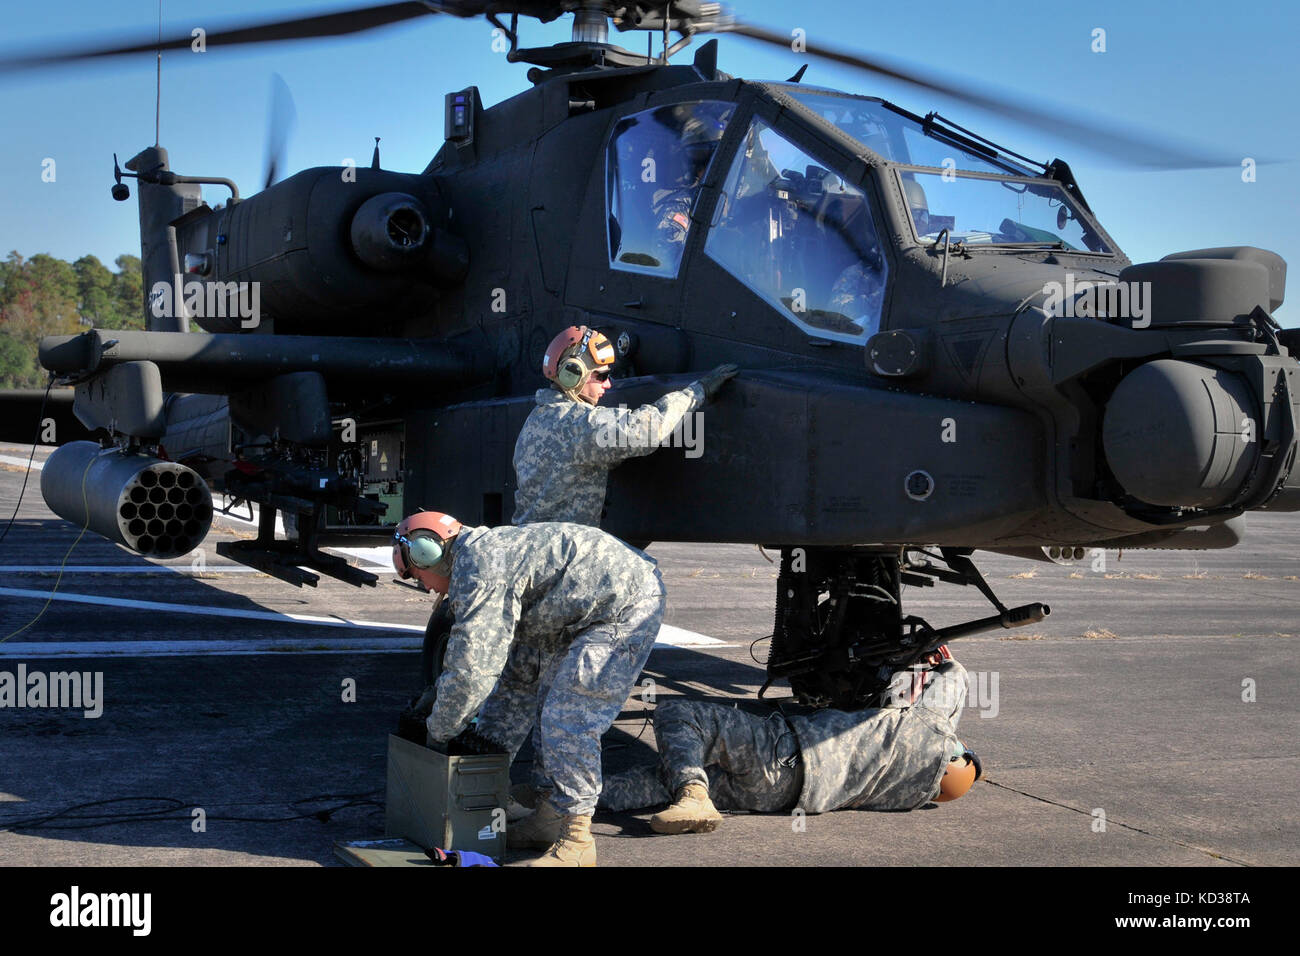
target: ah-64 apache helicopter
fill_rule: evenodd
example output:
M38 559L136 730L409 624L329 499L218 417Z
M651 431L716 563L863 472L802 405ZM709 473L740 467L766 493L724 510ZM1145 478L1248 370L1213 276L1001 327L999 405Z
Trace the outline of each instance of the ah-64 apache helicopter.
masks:
M399 516L429 506L471 523L501 524L513 513L512 447L540 380L538 359L558 329L585 323L617 343L617 400L636 405L722 361L744 369L709 413L701 457L658 453L614 470L603 527L629 541L746 542L782 551L769 670L809 705L860 706L880 691L883 674L962 634L1042 619L1046 606L1004 607L969 559L976 548L1040 557L1092 547L1221 548L1237 543L1247 510L1300 510L1298 337L1270 318L1283 300L1285 262L1256 247L1204 249L1133 265L1097 220L1065 161L1036 164L934 114L921 116L879 99L806 86L739 80L718 71L716 40L702 45L689 65L668 62L696 33L732 32L784 47L789 39L748 25L699 0L447 0L389 5L211 35L213 45L349 33L430 13L486 17L510 38L510 60L529 63L532 88L487 110L473 87L446 96L444 145L422 173L344 168L310 168L243 200L228 180L177 175L161 145L144 149L117 171L116 198L136 179L149 332L96 330L41 342L41 364L75 389L75 416L107 439L65 444L45 464L41 489L54 511L146 556L169 557L191 551L209 530L212 491L261 505L258 540L219 545L221 553L300 586L325 573L359 585L376 578L318 550L325 543L387 536ZM996 611L980 621L937 630L900 607L901 584L975 585ZM548 21L573 13L573 41L543 48L518 47L519 16ZM609 26L663 33L662 54L633 54L609 42ZM831 50L822 55L973 102L979 97ZM0 63L7 68L129 51L124 47ZM230 187L231 200L212 209L201 200L202 183ZM275 539L277 510L297 535Z

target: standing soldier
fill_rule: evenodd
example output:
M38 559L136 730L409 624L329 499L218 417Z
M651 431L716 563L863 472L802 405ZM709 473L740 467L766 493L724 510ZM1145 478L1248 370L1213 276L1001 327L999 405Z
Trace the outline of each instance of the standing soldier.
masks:
M492 691L512 649L523 645L555 661L539 712L540 755L549 777L550 795L521 827L532 844L550 848L534 865L596 865L596 851L589 827L601 788L600 741L624 704L655 642L665 606L662 582L655 561L599 529L560 523L485 528L463 527L452 516L424 511L405 519L396 530L393 560L399 574L445 596L455 617L433 706L426 723L430 742L442 748L464 731L480 708L489 709L501 690ZM490 727L479 721L475 735L499 746Z
M513 523L517 525L541 521L568 521L598 526L602 518L609 470L628 458L649 455L676 429L683 418L712 400L739 367L723 364L680 391L669 392L656 402L633 410L596 407L609 387L609 370L614 361L614 348L602 333L584 326L567 328L552 340L543 358L542 373L554 386L536 393L536 405L526 421L517 440L513 462L517 478Z
M536 402L517 439L514 456L517 488L512 522L516 525L557 521L599 526L603 514L609 470L628 458L648 455L677 428L683 417L708 403L739 368L723 364L680 391L669 392L656 402L633 410L597 407L610 386L608 372L615 359L614 347L602 333L584 326L567 328L552 340L543 358L542 373L555 387L537 391ZM558 663L524 643L512 650L496 692L479 715L479 729L502 744L513 759L529 733L551 669ZM547 787L548 770L542 763L537 746L531 779L533 791ZM510 819L522 818L527 804L508 807ZM511 839L518 845L529 837L517 827Z
M722 704L679 700L664 701L656 710L654 724L660 767L641 767L608 778L600 804L615 811L673 803L651 818L651 828L660 833L711 832L722 823L718 809L776 812L800 808L807 814L843 809L911 810L932 800L939 802L960 798L981 775L979 760L954 734L967 695L968 681L966 670L943 649L943 663L929 671L907 670L896 673L884 706L852 712L825 710L788 718L775 711L766 719Z

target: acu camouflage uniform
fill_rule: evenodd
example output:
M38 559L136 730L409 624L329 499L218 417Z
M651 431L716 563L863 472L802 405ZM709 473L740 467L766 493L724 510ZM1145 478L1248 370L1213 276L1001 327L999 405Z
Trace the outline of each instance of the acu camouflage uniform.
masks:
M462 731L486 699L516 644L532 647L550 664L550 685L540 709L541 757L552 793L551 802L562 814L591 814L601 788L600 739L621 709L651 651L662 619L665 594L655 561L600 530L568 524L544 523L519 527L463 528L456 541L447 597L455 619L427 726L431 741L441 745ZM530 716L539 691L534 684L526 713ZM492 729L480 722L478 732L493 738Z
M602 518L609 470L628 458L650 455L677 428L683 417L704 405L704 389L696 382L686 388L668 393L656 402L634 409L594 406L570 399L557 389L541 389L535 395L536 406L524 424L516 444L513 461L517 482L513 524L520 525L544 521L569 521L598 527Z
M786 719L776 712L766 719L721 704L670 699L658 707L654 718L661 768L641 768L609 777L600 804L612 810L637 809L671 801L679 788L692 781L706 784L718 809L780 811L798 807L811 814L840 809L911 810L931 800L938 793L941 778L951 757L963 751L954 731L966 699L968 677L962 665L951 659L927 674L928 682L916 703L909 704L913 671L896 673L884 707L851 712L825 710Z

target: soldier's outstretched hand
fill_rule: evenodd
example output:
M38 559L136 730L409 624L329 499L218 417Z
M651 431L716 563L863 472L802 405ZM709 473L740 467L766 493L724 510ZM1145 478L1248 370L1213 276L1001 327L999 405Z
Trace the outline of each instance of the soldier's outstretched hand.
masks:
M712 401L724 385L739 372L739 366L734 364L724 364L718 366L702 377L698 381L704 391L706 402Z

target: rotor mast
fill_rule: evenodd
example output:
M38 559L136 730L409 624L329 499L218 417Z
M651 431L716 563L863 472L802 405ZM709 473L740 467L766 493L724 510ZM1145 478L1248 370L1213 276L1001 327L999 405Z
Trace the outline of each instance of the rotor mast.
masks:
M599 2L587 2L575 11L572 29L572 42L604 44L608 42L608 21L606 4Z

